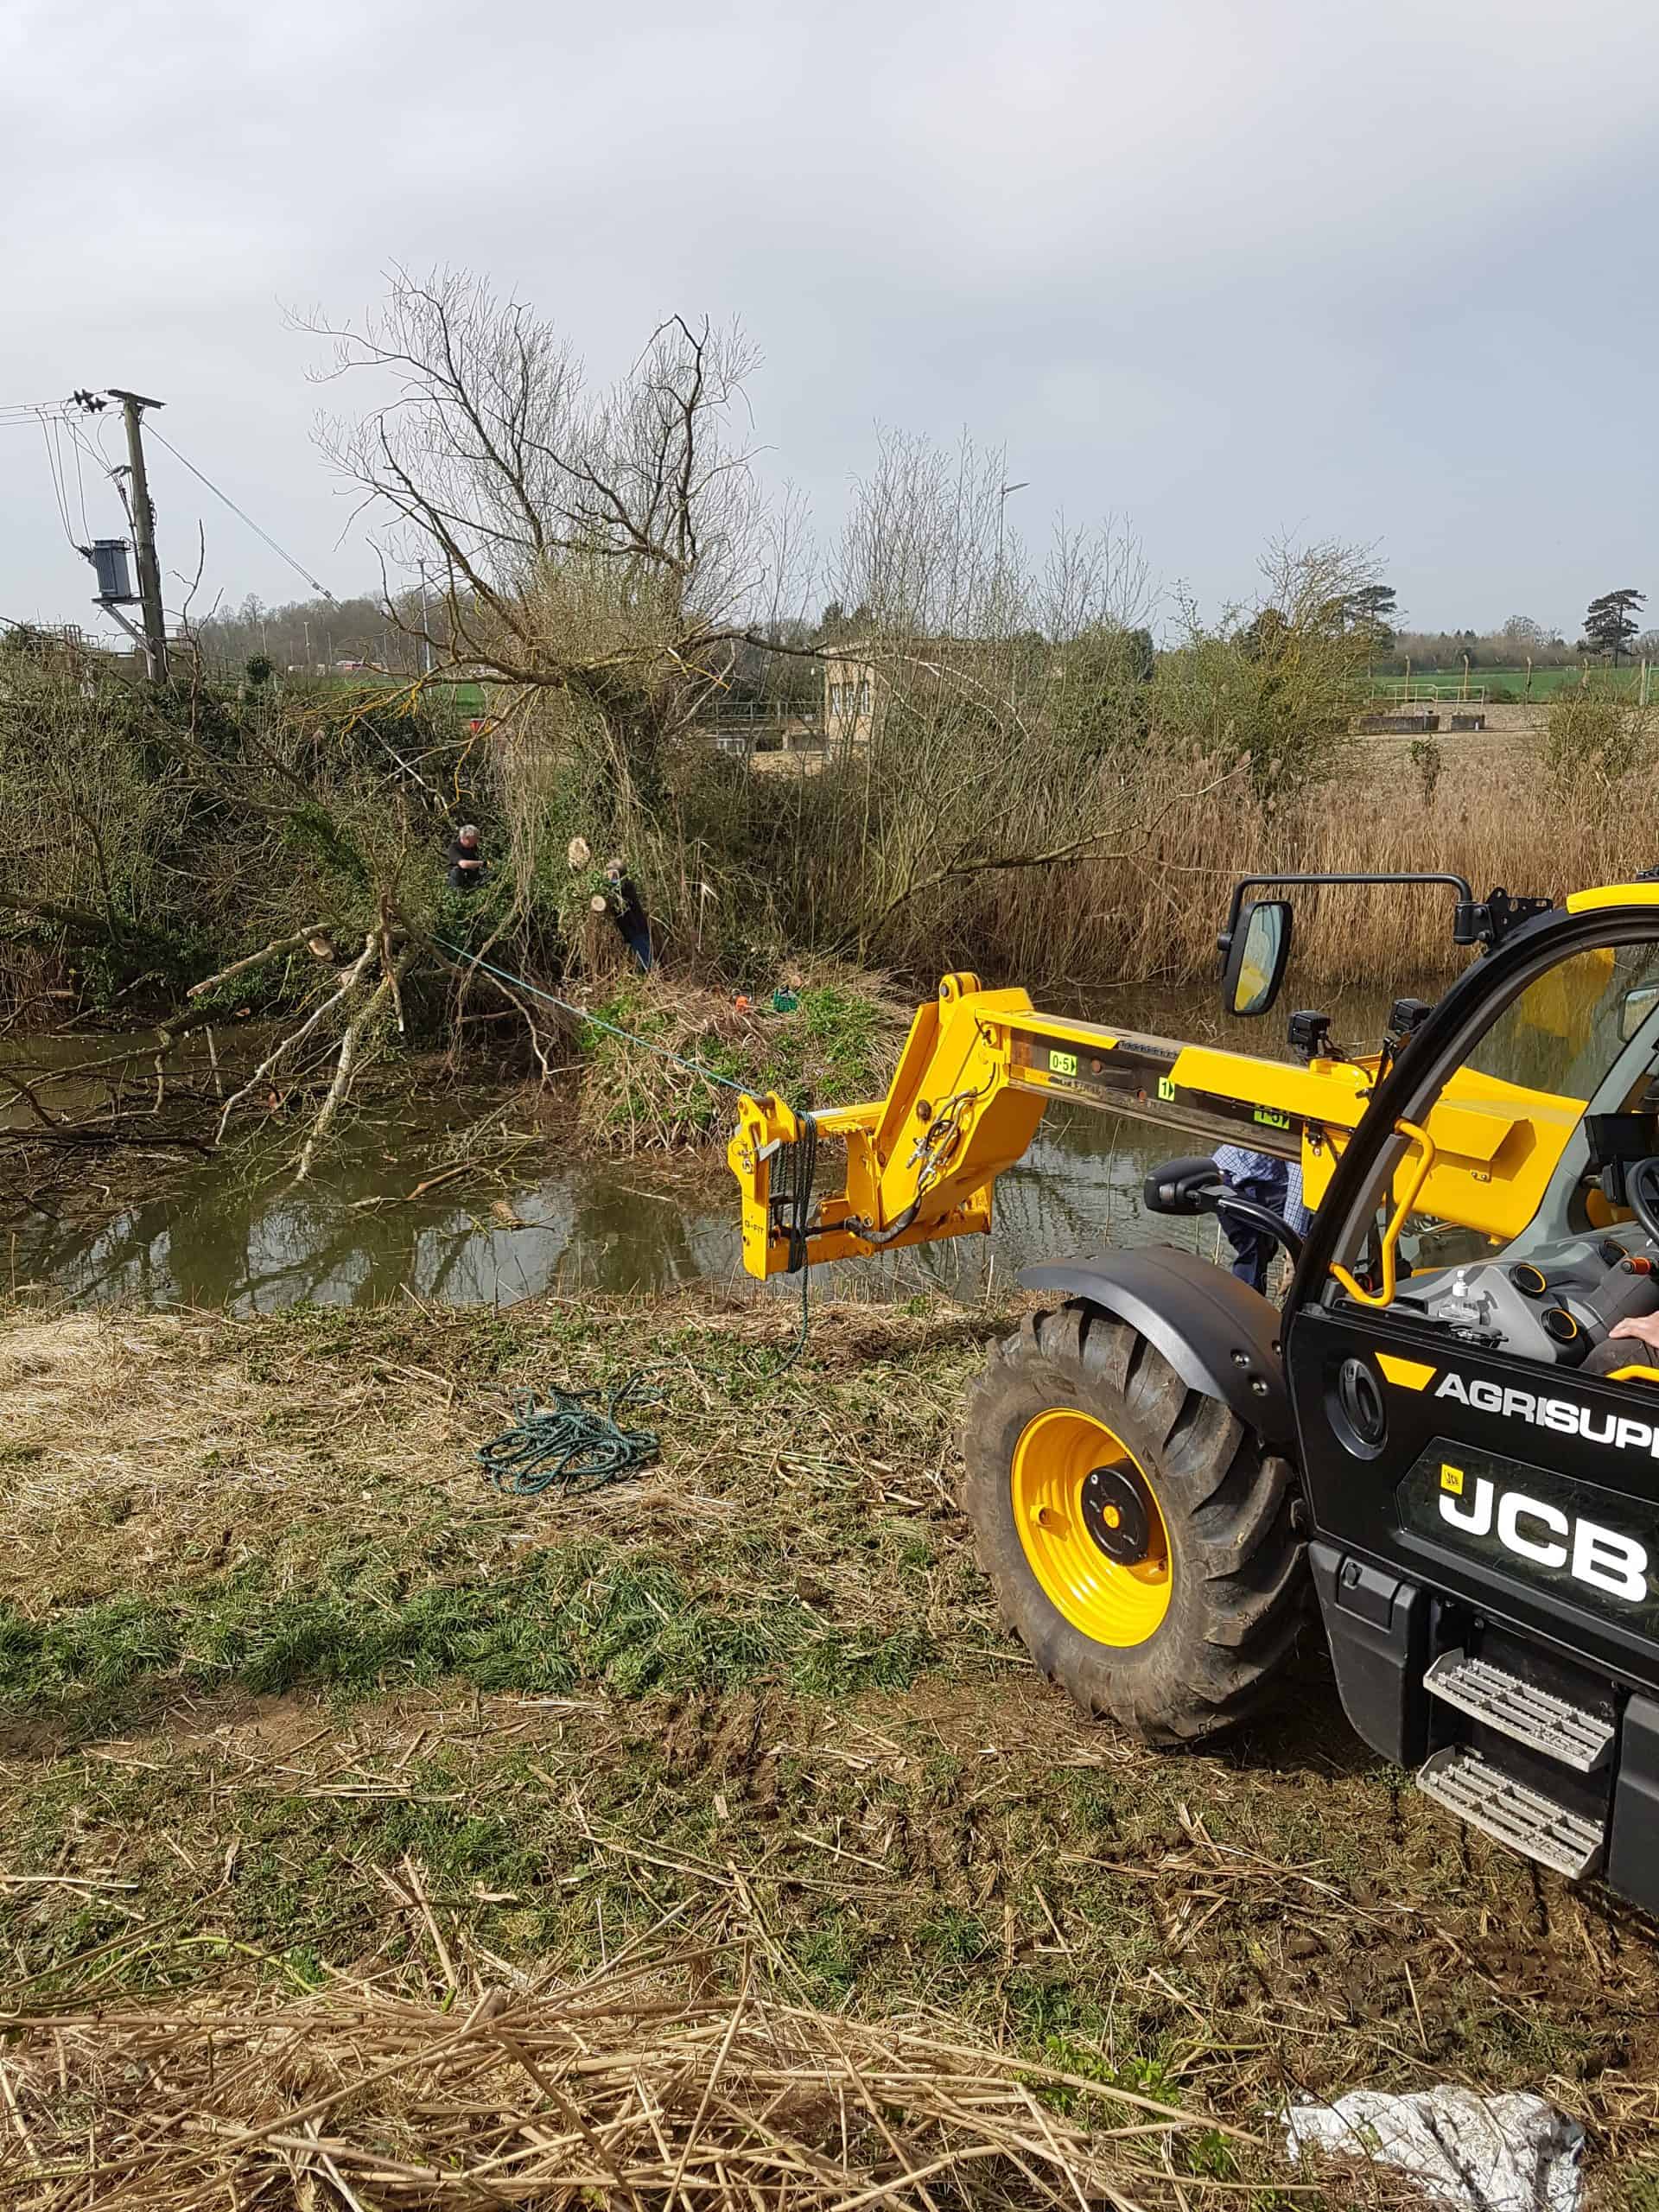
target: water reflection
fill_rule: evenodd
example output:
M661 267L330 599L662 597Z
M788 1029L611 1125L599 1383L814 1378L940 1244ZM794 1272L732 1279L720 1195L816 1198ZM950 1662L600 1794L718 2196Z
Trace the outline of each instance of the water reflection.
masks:
M19 1280L51 1282L80 1303L184 1304L259 1313L302 1301L354 1306L379 1304L409 1291L435 1304L508 1304L550 1287L658 1291L700 1281L739 1279L737 1191L722 1170L666 1182L645 1163L556 1160L517 1179L505 1196L365 1204L362 1186L371 1174L387 1179L385 1148L377 1142L372 1158L346 1156L319 1183L297 1190L261 1179L244 1157L194 1170L181 1195L142 1202L102 1226L19 1232L14 1263ZM826 1270L823 1287L880 1292L928 1283L966 1294L1029 1261L1109 1243L1141 1242L1152 1232L1136 1211L1141 1179L1169 1143L1135 1124L1110 1122L1082 1109L1053 1109L1026 1160L999 1181L994 1235ZM1190 1243L1199 1224L1160 1223L1155 1233Z
M384 1303L405 1293L443 1305L509 1304L549 1288L655 1292L706 1280L741 1284L736 1188L721 1166L690 1176L641 1162L573 1160L539 1143L522 1153L505 1190L452 1183L420 1198L399 1198L430 1173L431 1144L443 1127L460 1130L499 1101L461 1090L389 1116L361 1116L315 1183L296 1190L279 1173L289 1139L280 1128L190 1172L182 1186L94 1228L37 1223L17 1230L10 1257L16 1281L54 1285L79 1302L205 1306L248 1314L306 1301L358 1306ZM881 1295L931 1285L969 1297L1032 1261L1154 1240L1216 1249L1215 1223L1146 1218L1140 1211L1140 1186L1151 1166L1184 1147L1180 1135L1061 1104L1052 1108L1026 1160L998 1181L994 1234L821 1270L823 1291ZM1142 1013L1148 1025L1178 1036L1217 1035L1212 1001ZM1254 1027L1229 1023L1220 1040L1261 1052L1281 1048L1278 1021ZM1340 1009L1355 1041L1370 1037L1376 1018L1351 1001Z

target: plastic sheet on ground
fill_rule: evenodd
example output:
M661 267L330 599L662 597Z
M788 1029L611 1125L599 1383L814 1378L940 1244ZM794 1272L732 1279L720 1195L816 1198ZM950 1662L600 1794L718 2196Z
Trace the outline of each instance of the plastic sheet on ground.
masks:
M1287 2144L1293 2159L1305 2147L1344 2158L1376 2161L1408 2175L1421 2184L1425 2202L1459 2208L1459 2212L1578 2212L1584 2130L1543 2099L1526 2092L1484 2096L1466 2088L1441 2084L1427 2091L1400 2095L1361 2089L1329 2104L1302 2101L1290 2107L1284 2116Z

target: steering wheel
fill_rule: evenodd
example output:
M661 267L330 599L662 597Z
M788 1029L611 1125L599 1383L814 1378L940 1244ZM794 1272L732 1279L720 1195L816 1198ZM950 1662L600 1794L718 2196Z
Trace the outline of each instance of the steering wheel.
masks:
M1639 1224L1650 1238L1659 1243L1659 1156L1649 1156L1630 1165L1625 1172L1625 1192L1627 1199Z

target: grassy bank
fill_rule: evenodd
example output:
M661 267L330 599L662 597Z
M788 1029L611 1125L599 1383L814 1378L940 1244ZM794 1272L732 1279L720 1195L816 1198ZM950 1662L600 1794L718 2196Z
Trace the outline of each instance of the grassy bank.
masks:
M776 1090L795 1107L844 1103L884 1093L916 1006L887 979L836 963L817 962L779 967L779 1003L766 988L738 995L662 976L629 977L591 1005L595 1019L579 1032L578 1125L585 1137L606 1149L627 1151L720 1141L731 1125L729 1084L756 1096ZM693 1068L709 1071L716 1082L699 1081Z
M47 2175L118 2160L184 2189L280 2172L329 2202L327 2158L375 2205L474 2200L422 2174L504 2156L580 2164L604 2146L657 2203L683 2152L712 2203L719 2164L764 2188L793 2158L801 2203L856 2196L944 2158L942 2205L1077 2202L1064 2173L1144 2205L1237 2202L1237 2184L1284 2177L1268 2116L1285 2094L1446 2079L1544 2089L1589 2124L1599 2202L1638 2207L1659 2187L1656 1955L1630 1917L1456 1830L1356 1744L1311 1644L1285 1713L1232 1745L1175 1758L1077 1720L997 1631L955 1502L958 1405L1000 1317L957 1310L826 1309L798 1367L772 1371L792 1325L784 1312L542 1301L503 1313L304 1313L258 1322L14 1315L0 1332L8 1431L0 1449L0 1911L10 2037L0 2204L118 2202L116 2175L57 2196ZM660 1463L641 1477L565 1503L499 1497L470 1458L521 1387L613 1380L645 1357L664 1357ZM256 2147L218 2143L210 2123L265 2130Z

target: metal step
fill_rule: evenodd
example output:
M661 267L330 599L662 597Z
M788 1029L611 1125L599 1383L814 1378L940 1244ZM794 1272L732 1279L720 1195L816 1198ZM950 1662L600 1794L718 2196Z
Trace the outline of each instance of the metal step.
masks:
M1491 1766L1462 1746L1453 1746L1434 1754L1417 1775L1418 1787L1461 1821L1573 1880L1585 1879L1599 1867L1603 1849L1603 1826L1575 1815Z
M1434 1661L1423 1680L1429 1694L1493 1729L1560 1763L1585 1773L1593 1772L1606 1762L1615 1738L1615 1724L1603 1716L1568 1702L1480 1659L1453 1649Z

